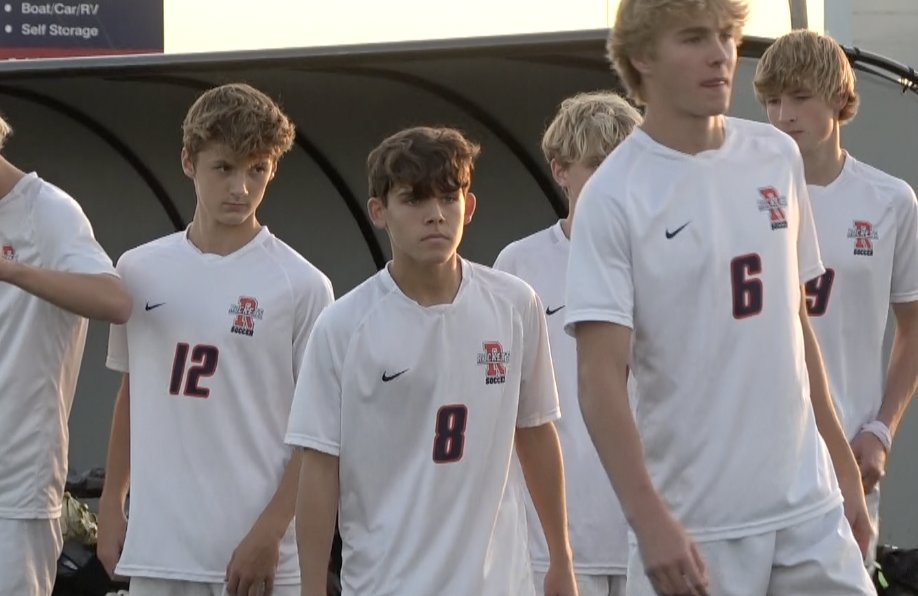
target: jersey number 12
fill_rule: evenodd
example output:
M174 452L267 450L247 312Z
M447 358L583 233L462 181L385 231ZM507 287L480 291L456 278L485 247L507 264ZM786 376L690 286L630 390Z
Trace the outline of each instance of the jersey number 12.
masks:
M203 344L196 345L192 348L186 343L178 343L176 347L169 388L170 394L199 398L209 398L210 390L199 385L201 378L212 376L216 370L219 352L217 347ZM192 366L188 366L189 350L190 351Z

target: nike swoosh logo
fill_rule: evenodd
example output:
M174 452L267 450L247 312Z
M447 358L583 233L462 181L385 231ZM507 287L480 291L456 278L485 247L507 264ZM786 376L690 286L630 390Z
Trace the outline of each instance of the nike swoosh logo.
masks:
M556 313L565 307L567 305L562 305L554 309L548 308L546 308L546 315L550 316Z
M665 235L667 239L671 239L681 232L688 224L689 226L690 221L677 228L671 232L666 228Z
M165 302L161 303L152 304L152 306L148 301L145 305L145 310L148 311L152 310L161 306L165 304Z
M388 375L384 370L384 372L382 376L382 381L384 382L388 382L400 376L409 370L407 369L406 369L392 375Z

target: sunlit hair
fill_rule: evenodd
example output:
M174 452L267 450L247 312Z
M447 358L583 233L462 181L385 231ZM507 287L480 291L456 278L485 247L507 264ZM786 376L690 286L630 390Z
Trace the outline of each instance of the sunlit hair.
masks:
M797 30L780 37L766 50L757 65L754 80L755 95L763 105L769 97L778 97L783 93L805 91L821 98L831 104L839 97L846 99L838 115L839 124L844 124L853 120L859 108L859 97L856 91L856 76L843 48L830 37L810 31Z
M193 158L210 143L224 144L235 156L242 158L265 157L276 160L291 148L295 132L294 125L275 102L264 93L246 84L234 83L213 88L202 94L189 109L182 126L184 147Z
M469 140L459 131L451 128L417 127L400 131L383 140L368 156L368 179L370 195L387 204L389 192L395 187L406 186L412 190L413 197L428 198L436 195L443 196L460 190L465 191L469 189L475 162L480 152L479 145Z
M12 128L2 116L0 116L0 149L2 149L5 145L6 140L11 136L13 132Z
M554 160L564 167L577 163L582 163L591 167L596 166L642 122L641 114L623 98L612 92L598 91L578 94L563 100L557 113L543 135L541 147L546 160L550 162Z
M652 56L660 33L667 27L701 14L713 14L726 26L731 26L738 43L749 12L746 0L622 0L619 5L614 26L607 41L607 51L610 62L624 85L630 98L639 106L646 103L641 76L632 63L632 59L642 56Z

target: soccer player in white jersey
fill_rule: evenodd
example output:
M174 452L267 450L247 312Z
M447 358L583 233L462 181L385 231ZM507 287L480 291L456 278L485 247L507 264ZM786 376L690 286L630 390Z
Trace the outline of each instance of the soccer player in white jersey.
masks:
M66 193L32 173L25 173L0 155L0 335L5 349L0 361L0 596L48 596L52 592L62 541L59 523L68 459L68 421L86 339L87 317L123 324L131 310L131 298L116 274L109 257L94 239L92 228L78 203ZM10 125L0 117L0 150L12 132Z
M494 266L520 277L534 288L545 306L555 376L563 415L556 425L563 452L570 536L578 587L581 596L624 596L628 552L627 525L618 502L587 432L577 400L575 342L563 329L564 300L572 221L578 197L585 182L603 160L641 121L640 113L624 99L612 92L580 93L564 100L542 139L543 154L550 165L553 176L568 200L568 215L552 226L509 245L499 254ZM549 561L547 546L531 502L527 498L527 516L530 533L530 547L536 586L541 586Z
M780 37L764 54L756 69L755 90L772 124L793 137L801 151L822 256L827 272L806 284L807 308L824 356L832 395L859 467L874 532L867 558L871 561L875 553L879 516L879 481L884 475L893 437L918 386L918 202L908 183L857 160L841 147L840 128L856 116L859 100L855 87L855 75L843 49L830 37L802 30ZM890 303L897 323L888 371L882 368L882 347Z
M646 106L644 123L603 162L583 189L573 224L565 322L576 337L581 405L588 428L636 538L629 561L628 593L745 595L756 594L844 595L874 593L861 557L870 531L857 465L833 408L815 336L808 322L802 284L823 274L799 151L791 139L770 125L726 117L746 5L738 0L622 0L609 42L611 58L630 95ZM625 385L629 364L635 381L634 414Z
M227 84L207 91L193 103L183 123L182 169L196 188L196 210L187 230L160 238L123 254L116 267L137 301L128 325L111 327L107 365L125 374L115 404L104 491L100 503L99 557L110 573L131 577L131 596L300 595L293 518L300 458L282 440L308 335L319 312L333 300L330 283L324 275L258 222L256 214L282 155L293 145L294 125L269 97L246 84ZM129 513L125 520L125 500L130 486Z
M512 464L514 445L552 553L543 593L553 596L577 594L567 532L561 452L554 424L559 412L543 306L532 288L514 276L465 261L456 251L477 204L469 186L479 148L454 129L418 127L404 130L384 140L369 156L370 218L391 239L392 259L385 268L340 299L322 314L309 341L291 412L287 441L304 448L297 512L297 533L305 596L322 596L337 509L343 548L342 586L344 595L526 596L535 594L525 526L524 485Z

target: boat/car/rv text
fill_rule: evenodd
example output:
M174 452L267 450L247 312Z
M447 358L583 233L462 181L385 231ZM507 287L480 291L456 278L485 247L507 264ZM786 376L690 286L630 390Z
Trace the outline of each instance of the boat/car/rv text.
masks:
M99 13L100 5L97 3L66 4L61 2L37 3L24 2L20 5L22 14L31 15L58 15L81 16L94 16Z

